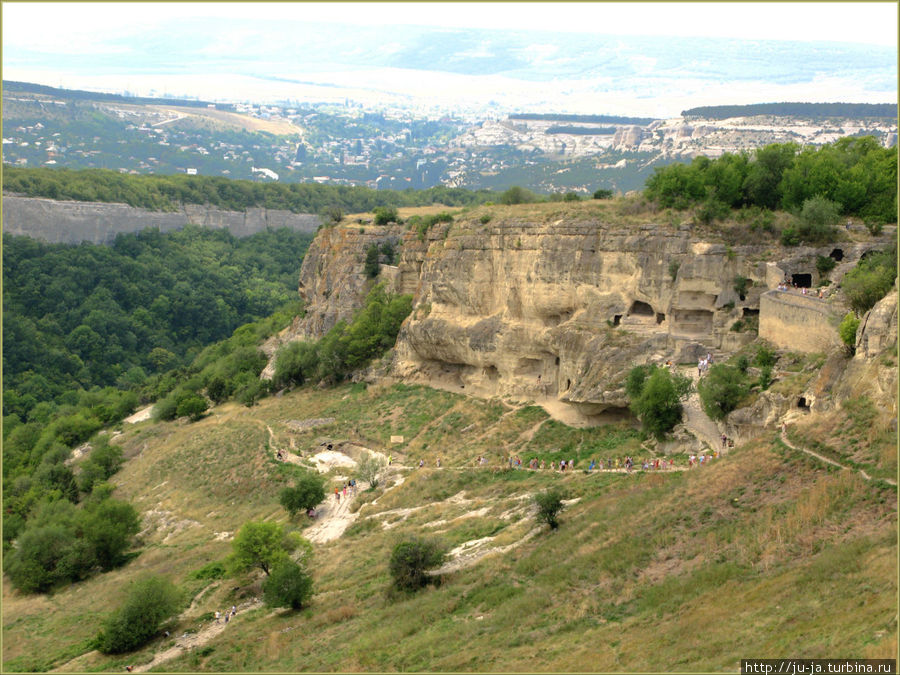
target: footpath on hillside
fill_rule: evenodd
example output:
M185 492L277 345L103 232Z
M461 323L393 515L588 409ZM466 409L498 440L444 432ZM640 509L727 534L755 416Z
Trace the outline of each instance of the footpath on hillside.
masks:
M796 445L788 439L786 429L783 425L780 435L782 442L788 447L794 450L802 452L823 462L844 470L854 471L860 474L863 479L870 482L873 478L867 474L863 469L856 469L841 464L836 461L801 446ZM879 479L893 486L897 486L897 480L886 478Z

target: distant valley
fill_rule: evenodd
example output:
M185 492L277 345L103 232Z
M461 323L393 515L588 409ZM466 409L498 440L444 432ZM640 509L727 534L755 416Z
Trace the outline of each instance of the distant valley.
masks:
M713 157L778 142L821 145L845 136L873 135L886 148L897 144L896 110L890 106L870 104L815 104L799 111L780 104L695 109L672 119L551 114L469 115L429 117L408 109L369 110L348 99L342 104L228 104L129 97L97 94L3 81L4 162L14 166L34 167L105 168L133 174L192 174L290 183L309 182L399 190L438 186L497 189L518 185L543 194L572 191L585 195L601 187L622 193L641 188L655 167L701 155Z

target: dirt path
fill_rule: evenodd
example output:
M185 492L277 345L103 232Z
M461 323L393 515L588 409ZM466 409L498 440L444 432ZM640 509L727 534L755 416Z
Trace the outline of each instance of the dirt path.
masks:
M196 633L185 633L175 639L175 643L172 647L156 653L151 661L133 668L133 672L145 672L164 662L177 657L188 651L205 645L217 636L239 621L242 614L247 611L262 606L261 600L255 600L243 603L238 608L236 615L227 623L222 618L218 623L212 619Z
M861 475L865 481L873 480L864 470L851 468L806 448L795 445L787 438L786 430L782 429L780 436L782 442L790 448L804 453L826 463L845 470L855 471ZM882 480L894 486L898 486L896 480L885 478L881 479Z

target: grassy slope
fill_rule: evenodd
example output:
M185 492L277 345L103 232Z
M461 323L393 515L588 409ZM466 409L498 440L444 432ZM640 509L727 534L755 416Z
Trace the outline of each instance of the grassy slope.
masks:
M897 560L895 491L864 482L856 473L833 471L767 438L748 444L709 466L689 472L635 476L463 469L485 453L496 463L505 449L552 458L551 448L596 448L605 456L614 437L635 453L638 440L622 428L575 430L547 423L539 408L515 409L420 387L345 387L324 391L309 389L265 400L253 410L226 404L195 425L145 423L125 429L126 465L116 477L117 494L156 514L139 555L124 568L46 596L23 597L3 586L4 671L58 667L84 651L102 616L123 598L127 581L144 569L165 574L199 599L173 632L197 629L200 615L259 595L259 579L253 576L210 583L188 579L190 572L227 555L230 545L221 538L249 519L287 520L276 499L291 469L270 460L268 424L278 445L310 453L323 439L358 438L373 449L386 450L390 434L403 434L407 442L393 449L395 461L409 465L441 456L448 470L419 470L360 509L360 520L341 539L316 547L314 603L298 614L261 608L243 613L205 649L164 663L161 670L253 671L322 670L683 671L735 670L740 658L770 656L896 657ZM389 599L387 561L396 539L411 532L435 534L450 547L492 535L495 547L519 543L504 555L489 556L413 597ZM558 532L535 531L527 496L550 485L561 485L575 501L563 511ZM69 662L65 670L121 670L126 663L144 663L169 643L162 638L135 654L109 658L93 652ZM317 417L336 417L334 424L296 434L285 423Z

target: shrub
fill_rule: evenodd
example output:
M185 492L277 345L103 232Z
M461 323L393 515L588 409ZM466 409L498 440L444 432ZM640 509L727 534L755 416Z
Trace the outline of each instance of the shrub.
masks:
M551 489L535 495L534 501L538 509L537 518L539 523L545 523L549 525L551 529L557 529L559 525L557 518L558 513L563 507L562 501L563 497L562 493L555 489Z
M275 372L273 381L276 386L281 387L291 384L303 384L307 379L314 377L318 364L318 359L315 344L302 341L294 341L282 346L276 354L275 363Z
M856 340L856 336L860 321L853 313L847 313L839 325L839 334L842 341L851 353L855 352Z
M373 244L367 250L364 267L364 272L368 278L375 278L378 274L380 270L379 255L379 251L377 246Z
M392 222L398 222L398 211L395 207L385 206L381 206L374 209L374 221L375 225L386 225Z
M340 222L343 218L344 213L340 206L329 206L324 209L323 215L329 223L336 224Z
M757 383L761 390L766 390L770 386L773 381L772 370L772 366L765 366L760 369L759 377Z
M445 554L441 546L435 541L413 537L400 542L394 547L389 564L390 573L395 588L402 591L414 591L426 586L430 579L428 571L438 567L444 562Z
M308 471L304 471L302 475L296 480L294 487L285 488L281 491L279 500L282 507L286 509L291 517L295 516L297 512L306 511L321 503L325 498L324 480L319 474Z
M379 482L381 472L386 464L385 460L372 454L367 454L357 463L357 472L361 479L369 483L369 489L375 489Z
M479 220L482 225L485 225L491 221L492 217L490 214L485 214L481 216Z
M748 289L752 284L751 280L745 277L739 275L734 277L733 282L733 288L741 300L745 300L745 296Z
M892 289L897 273L897 265L895 252L890 250L870 255L860 261L857 266L846 274L841 282L841 286L851 307L858 315L862 315L870 309Z
M639 418L645 431L660 439L682 420L682 406L679 400L690 392L691 384L689 379L672 373L668 370L651 365L644 365L633 368L629 373L626 383L626 392L631 402L631 409Z
M566 192L563 198L563 201L568 202L572 202L581 201L581 197L577 193L569 191L571 192Z
M676 280L678 272L680 268L680 262L673 260L669 262L668 270L670 275L673 282Z
M761 343L757 348L756 354L754 360L755 364L761 367L770 367L774 366L777 360L777 354L774 349Z
M801 239L811 242L820 242L832 240L836 232L836 226L840 219L841 205L831 201L821 196L815 196L804 201L799 215L798 232Z
M829 256L817 256L815 265L820 276L826 276L836 265L835 259Z
M747 386L744 378L738 369L724 364L719 364L711 367L707 375L701 379L698 385L698 389L703 409L709 417L715 420L724 419L726 415L736 408L740 401L747 394Z
M607 189L597 189L593 194L593 198L599 200L608 199L612 198L614 194L613 190Z
M176 408L176 415L179 417L188 416L191 421L196 421L201 418L208 408L208 402L204 397L198 394L190 394L179 401Z
M189 576L190 579L205 580L212 580L224 578L226 573L225 566L220 561L215 561L207 564L191 573Z
M290 560L284 560L275 565L270 574L264 581L262 586L264 603L273 607L288 607L294 610L298 610L308 603L312 596L312 578L301 566Z
M244 524L232 541L232 554L228 560L228 565L232 573L239 573L258 567L268 576L273 566L287 557L296 544L286 537L283 527L279 523L256 521L252 521Z
M156 576L149 576L134 582L122 607L111 615L105 622L96 642L98 650L107 654L121 653L134 650L152 639L157 632L161 623L175 614L179 603L179 593L173 584L164 578Z
M519 186L513 186L502 193L499 200L501 204L510 205L535 202L537 198L533 193Z

